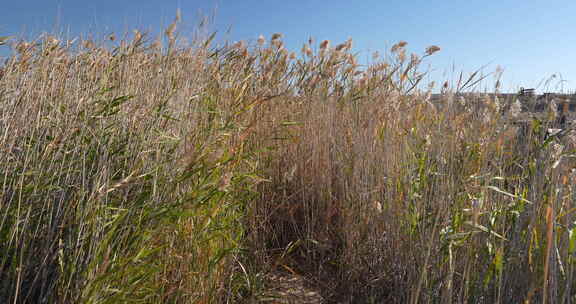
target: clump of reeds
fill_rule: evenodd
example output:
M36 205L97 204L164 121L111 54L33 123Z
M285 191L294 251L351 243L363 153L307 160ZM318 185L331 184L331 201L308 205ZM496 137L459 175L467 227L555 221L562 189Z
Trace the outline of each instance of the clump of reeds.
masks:
M235 49L216 49L211 44L212 37L197 37L192 46L179 46L174 22L165 33L167 44L159 44L142 32L135 31L132 39L109 39L110 47L93 40L61 41L49 35L31 42L14 41L14 53L6 62L0 82L0 124L2 128L0 159L1 180L0 197L0 301L8 303L48 302L71 303L114 303L137 300L151 302L211 302L224 297L231 299L240 296L245 284L245 276L231 271L240 264L232 257L240 253L244 231L240 221L252 196L254 167L248 165L253 150L244 143L250 132L252 107L260 101L246 90L246 83L229 80L248 79L236 73ZM225 290L231 281L237 290Z
M406 54L405 41L394 45L388 62L376 62L361 72L340 45L332 49L325 40L320 44L317 55L313 55L311 42L303 47L296 74L303 75L293 102L281 106L264 116L267 121L279 116L292 122L292 130L264 169L271 182L262 184L254 218L251 223L253 244L262 255L263 265L305 275L324 292L327 298L358 302L482 301L506 303L539 298L571 298L573 281L564 267L572 261L568 244L571 228L561 228L556 215L572 208L573 191L569 182L573 177L568 165L560 168L570 153L542 135L548 122L536 119L531 122L513 123L520 111L518 104L507 106L510 112L503 113L502 108L508 101L473 93L449 92L433 103L418 86L424 74L418 70L421 57ZM454 86L460 91L472 88L478 81L474 73ZM437 47L429 47L422 58L438 51ZM449 101L458 98L458 105Z
M373 63L362 69L352 51L352 39L331 47L330 41L304 43L300 55L285 49L281 34L258 38L254 46L243 42L216 46L213 35L196 37L190 46L179 43L178 18L159 38L137 31L123 40L111 35L106 43L85 39L66 41L47 35L32 41L13 40L14 53L2 68L0 76L0 174L0 300L11 303L40 301L70 303L257 301L268 284L265 273L280 271L304 277L330 301L376 302L480 302L501 303L558 299L566 302L573 298L574 248L573 217L574 179L571 144L558 136L544 136L549 123L545 118L513 123L522 107L477 94L462 94L477 83L476 72L453 87L443 84L444 95L436 101L422 83L426 73L419 70L424 59L440 50L434 45L419 54L408 54L406 41L395 44L384 59L375 54Z

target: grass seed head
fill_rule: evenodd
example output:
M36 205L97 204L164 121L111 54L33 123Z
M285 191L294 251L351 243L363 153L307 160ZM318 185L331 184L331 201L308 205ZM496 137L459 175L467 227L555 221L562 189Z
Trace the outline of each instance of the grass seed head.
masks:
M280 50L281 49L283 48L283 42L280 40L273 40L272 43L272 45L276 47L276 48Z
M31 43L23 41L20 42L16 44L15 49L19 54L23 54L31 50L33 45Z
M82 41L82 47L88 50L90 50L94 48L95 46L94 42L91 40L90 39Z
M353 41L352 38L350 38L344 43L346 43L346 47L348 51L349 50L351 49L353 45Z
M345 48L345 44L343 42L342 44L338 44L335 48L336 51L340 51Z
M239 41L235 43L234 42L233 48L240 50L243 50L245 48L245 44L244 41Z
M440 47L436 46L437 45L433 45L428 47L427 46L425 53L429 56L439 51L440 51Z
M403 41L401 41L396 44L392 46L391 51L393 53L395 53L399 51L404 48L407 44L407 42Z
M311 58L313 57L313 53L311 48L308 45L304 44L301 50L302 54L303 54Z
M134 35L133 44L139 44L141 41L143 37L142 33L140 31L136 30L134 30Z
M172 22L168 27L165 32L165 35L170 38L172 38L175 30L176 30L176 22Z
M259 46L263 46L265 43L265 37L263 35L259 35L258 40L257 38L257 43Z

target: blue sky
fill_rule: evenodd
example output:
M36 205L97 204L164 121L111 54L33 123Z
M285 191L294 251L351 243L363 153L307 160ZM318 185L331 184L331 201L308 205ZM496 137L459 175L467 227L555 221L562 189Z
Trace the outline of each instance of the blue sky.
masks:
M218 30L222 39L237 40L255 40L261 33L267 37L276 32L283 33L287 48L298 50L311 35L317 42L326 39L338 44L352 36L355 51L359 52L361 63L374 51L384 53L393 43L403 40L408 42L408 50L419 53L432 44L440 46L442 50L427 61L432 69L430 80L440 81L453 78L460 71L470 73L486 64L485 73L494 72L499 65L504 69L503 82L505 90L512 91L521 86L534 88L543 80L557 74L547 91L559 90L561 78L564 90L576 90L576 40L572 37L576 26L576 1L418 1L378 1L374 0L348 1L293 0L289 1L237 0L202 1L170 0L159 1L147 0L102 0L98 1L68 0L47 1L43 0L5 0L0 15L0 35L21 35L32 37L42 32L66 32L72 35L92 33L97 35L112 32L121 33L135 28L157 30L171 22L178 8L182 11L184 31L191 31L200 13L211 14L216 11L213 29ZM487 84L493 85L493 78L488 78ZM0 50L0 56L7 53ZM230 34L224 34L230 28ZM540 91L547 90L541 86Z

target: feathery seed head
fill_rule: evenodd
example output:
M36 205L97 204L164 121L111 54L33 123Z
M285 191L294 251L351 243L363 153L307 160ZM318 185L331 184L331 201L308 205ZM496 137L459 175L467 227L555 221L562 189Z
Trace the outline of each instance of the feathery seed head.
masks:
M151 45L152 48L156 50L160 50L162 46L162 43L160 39L156 39Z
M311 58L313 55L313 53L311 49L308 45L304 44L301 51L302 53Z
M258 40L257 38L257 43L259 46L263 46L265 43L265 37L263 35L259 35Z
M342 44L338 44L335 48L336 51L340 51L346 47L346 44L344 43L340 43Z
M245 46L244 41L239 41L235 43L234 42L233 48L238 49L239 49L239 50L244 48Z
M406 58L406 54L405 49L399 49L401 50L397 53L397 57L399 61L403 62Z
M283 47L283 42L280 40L272 40L272 42L271 42L273 46L274 46L278 49L282 49Z
M404 48L407 44L407 42L403 41L401 41L396 44L392 46L391 51L393 53L395 53L399 51Z
M174 32L176 28L176 22L174 22L170 24L166 30L165 33L167 37L172 38Z
M139 32L141 31L135 30L134 31L134 36L133 43L136 44L140 43L143 37L143 35Z
M327 49L329 46L329 40L326 40L322 41L320 45L320 49L323 50Z
M56 37L51 36L48 40L50 45L54 46L59 44L60 42L61 41L55 38Z
M380 63L372 65L369 69L372 73L377 73L381 71L385 70L390 66L387 63L383 62Z
M82 46L87 49L93 49L95 46L93 41L91 40L85 40L82 42Z
M436 46L437 45L433 45L428 47L427 46L425 53L429 56L439 51L440 51L440 47Z
M271 38L272 42L273 41L280 39L282 36L282 34L280 33L274 33Z
M15 48L17 52L21 54L26 52L27 50L31 48L31 44L27 42L22 41L18 43L17 43Z
M352 45L352 41L350 37L349 39L345 41L346 42L340 44L336 46L335 50L338 51L344 50L348 50L350 49Z
M44 44L43 46L47 49L53 50L55 48L59 45L60 41L53 36L46 36L44 40Z
M349 38L346 42L346 47L348 50L352 48L353 44L353 42L352 38Z

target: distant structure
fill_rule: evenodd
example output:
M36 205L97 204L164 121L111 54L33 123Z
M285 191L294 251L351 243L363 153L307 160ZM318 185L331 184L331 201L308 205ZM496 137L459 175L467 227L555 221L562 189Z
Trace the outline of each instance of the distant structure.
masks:
M530 97L535 95L535 89L531 88L530 89L526 89L522 87L521 86L519 93L520 96L530 96Z
M559 127L566 124L569 121L576 121L576 95L574 92L570 93L556 93L548 92L537 95L535 88L521 88L517 93L472 93L438 94L433 94L431 99L432 103L436 101L441 103L448 96L450 100L462 100L471 105L477 104L479 101L492 100L496 100L501 104L503 113L513 102L518 101L521 105L521 112L532 115L541 116L550 109L554 109L557 114L557 123Z

